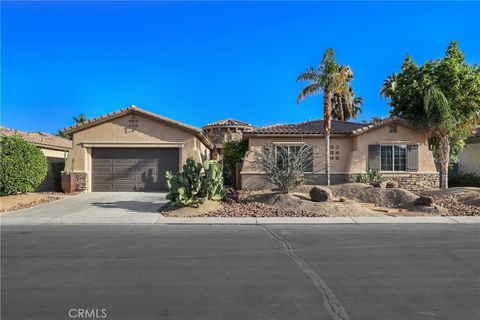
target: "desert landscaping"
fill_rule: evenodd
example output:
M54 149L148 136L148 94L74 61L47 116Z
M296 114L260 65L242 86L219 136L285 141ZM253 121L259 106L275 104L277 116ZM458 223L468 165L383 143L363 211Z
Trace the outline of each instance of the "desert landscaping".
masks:
M236 191L232 189L228 190L224 201L220 202L208 201L195 207L176 207L172 205L167 205L161 208L160 212L167 217L337 217L360 216L462 216L480 216L480 188L453 188L446 190L432 190L423 192L418 195L400 188L385 187L385 185L375 187L367 184L359 183L348 183L328 187L324 186L299 186L291 193L282 193L276 190Z

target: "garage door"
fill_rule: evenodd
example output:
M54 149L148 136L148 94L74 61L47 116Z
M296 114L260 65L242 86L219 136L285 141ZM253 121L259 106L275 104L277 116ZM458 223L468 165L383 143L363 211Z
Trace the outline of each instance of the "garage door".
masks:
M173 172L177 172L179 167L179 148L92 148L92 191L162 191L166 190L164 173L168 170Z

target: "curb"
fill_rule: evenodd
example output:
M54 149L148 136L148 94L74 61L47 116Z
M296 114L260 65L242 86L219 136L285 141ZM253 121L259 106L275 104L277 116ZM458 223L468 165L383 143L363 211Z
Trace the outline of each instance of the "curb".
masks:
M197 218L167 217L162 216L154 223L159 224L176 224L199 225L255 225L278 224L473 224L480 223L480 217L453 217L447 216L417 217L345 217L323 218L314 217L310 218L297 217L271 218L267 217L261 218L248 217L242 218L233 218L228 217L224 218L208 217Z

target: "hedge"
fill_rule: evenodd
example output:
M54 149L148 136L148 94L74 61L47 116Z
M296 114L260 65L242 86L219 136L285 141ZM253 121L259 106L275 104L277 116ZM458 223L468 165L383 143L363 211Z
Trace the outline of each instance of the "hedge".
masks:
M48 163L46 158L39 148L31 143L24 141L22 137L17 135L10 136L0 136L0 196L34 191L37 186L42 182L46 175L48 170Z

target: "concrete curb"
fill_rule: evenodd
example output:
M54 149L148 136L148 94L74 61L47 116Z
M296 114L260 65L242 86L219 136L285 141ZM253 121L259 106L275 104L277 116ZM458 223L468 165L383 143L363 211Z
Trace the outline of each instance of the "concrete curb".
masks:
M310 218L298 217L290 217L276 218L272 217L256 218L232 218L228 217L224 218L210 217L187 218L175 217L162 217L155 222L157 224L182 224L201 225L205 224L216 225L225 224L240 225L279 224L465 224L480 223L480 217L451 217L443 216L421 217L391 217L387 216L383 217L343 217L321 218L314 217Z

